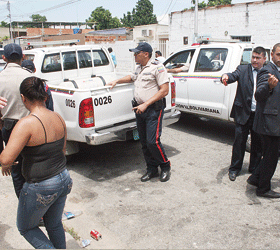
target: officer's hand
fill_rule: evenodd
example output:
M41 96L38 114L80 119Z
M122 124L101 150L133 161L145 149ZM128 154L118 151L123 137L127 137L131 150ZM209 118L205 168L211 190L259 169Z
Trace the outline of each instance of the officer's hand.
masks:
M139 105L138 106L133 108L132 110L136 112L136 114L140 114L145 112L145 110L149 107L144 103Z
M111 89L113 89L117 83L117 80L113 80L115 81L112 81L106 84L105 86L111 86L110 90Z
M269 73L269 77L268 80L269 88L272 90L275 86L276 88L276 84L277 85L279 80L273 75Z
M3 107L7 106L7 99L5 99L5 98L0 96L0 109L5 108Z
M227 74L223 74L221 78L221 81L224 85L225 86L229 85L228 84L228 75Z

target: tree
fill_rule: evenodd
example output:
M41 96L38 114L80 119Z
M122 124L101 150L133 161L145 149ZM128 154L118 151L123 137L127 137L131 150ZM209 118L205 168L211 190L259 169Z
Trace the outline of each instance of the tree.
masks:
M208 6L217 6L231 4L231 0L208 0L208 1L207 5L203 0L201 3L198 3L198 7L199 9L204 8ZM192 0L192 3L195 4L195 0Z
M47 20L46 16L42 16L39 14L34 14L30 17L32 20L32 22L42 22L40 23L45 22L47 21Z
M129 27L133 27L139 25L156 24L157 20L156 15L153 14L153 6L150 0L138 0L137 4L136 2L136 7L132 9L132 14L128 11L126 16L125 13L121 19L121 20L124 26Z
M127 14L128 15L123 14L123 18L121 18L121 23L122 21L123 26L128 27L134 27L133 18L133 17L132 13L128 11ZM135 9L132 10L135 12Z
M26 28L42 28L42 23L48 22L47 21L47 20L46 16L42 16L39 14L34 14L31 16L29 17L33 20L28 24L25 24L21 27ZM50 26L48 24L44 24L45 29L46 28Z
M86 22L95 22L96 24L96 30L101 30L106 29L122 27L121 26L120 20L116 17L113 18L109 10L105 10L101 5L100 7L98 7L93 11L92 11L91 15L87 20L86 18ZM93 24L89 24L89 27L90 25L92 29Z
M4 22L6 21L1 21L0 27L9 27L9 23Z
M157 19L155 15L153 13L153 6L150 0L138 0L137 4L136 2L136 6L135 13L133 18L134 24L135 26L140 25L154 24L157 23Z
M209 0L208 2L208 6L213 6L224 5L231 4L231 0Z

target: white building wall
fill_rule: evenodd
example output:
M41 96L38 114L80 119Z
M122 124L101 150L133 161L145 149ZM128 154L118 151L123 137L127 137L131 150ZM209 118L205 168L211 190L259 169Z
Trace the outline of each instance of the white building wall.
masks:
M216 7L209 7L198 11L198 34L201 36L205 35L214 38L227 39L231 39L231 35L236 36L251 36L251 41L258 44L272 46L276 43L280 42L280 31L279 33L280 17L279 13L280 7L280 0L271 0L269 1L261 1ZM169 51L172 52L183 46L183 37L188 37L189 46L194 42L194 10L186 10L188 11L174 12L170 14L170 22Z

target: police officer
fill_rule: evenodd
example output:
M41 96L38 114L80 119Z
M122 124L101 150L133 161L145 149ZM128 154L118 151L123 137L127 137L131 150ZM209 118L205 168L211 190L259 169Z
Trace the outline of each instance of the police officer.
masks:
M11 133L13 128L18 120L28 115L29 111L25 107L22 101L20 96L19 87L22 81L26 78L33 75L29 71L22 68L21 65L23 55L21 47L16 44L12 43L4 46L4 55L2 56L4 60L7 64L3 70L0 75L0 96L5 97L7 100L8 105L2 108L1 112L2 116L1 118L4 122L4 125L2 129L2 136L5 144L7 144ZM21 173L22 158L20 155L17 159L18 164L12 166L12 171L11 173L16 194L19 197L22 187L25 181Z
M162 121L165 104L165 97L169 91L169 81L165 67L160 63L156 61L154 63L151 59L153 49L148 43L142 42L134 49L130 49L129 51L134 52L135 61L138 65L135 72L120 79L111 82L107 84L113 87L119 83L128 83L134 81L135 87L133 105L133 109L136 114L136 120L141 144L147 166L147 173L141 177L141 181L145 182L153 178L158 176L158 165L161 168L160 181L165 182L170 179L171 171L170 162L167 158L163 147L160 141L160 138L162 130Z
M46 102L45 101L46 107L46 108L52 111L54 111L53 105L53 101L52 97L51 92L47 84L44 82L45 91L46 91L48 96ZM22 64L20 65L24 68L30 70L31 73L35 73L36 71L35 65L34 65L33 61L29 60L23 60Z

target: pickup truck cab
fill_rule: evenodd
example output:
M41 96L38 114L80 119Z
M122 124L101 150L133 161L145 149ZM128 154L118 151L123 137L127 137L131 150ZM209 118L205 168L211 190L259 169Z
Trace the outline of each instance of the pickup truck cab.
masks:
M89 45L79 45L77 46L66 46L46 48L38 48L24 51L25 58L34 62L36 69L35 75L46 80L52 94L54 105L54 110L60 114L65 120L67 129L67 155L79 152L78 143L80 142L92 145L102 144L114 141L124 141L133 138L133 131L136 131L136 126L135 115L132 109L131 100L133 99L134 83L121 84L112 89L104 84L129 74L129 72L116 72L112 59L107 49L99 46ZM175 86L174 82L170 82L170 93L167 97L167 104L163 121L163 125L168 125L179 120L180 112L175 111Z
M251 63L251 56L253 48L259 46L255 44L241 43L210 43L208 44L204 44L185 47L172 54L164 63L166 68L172 68L183 65L189 65L189 71L181 71L180 73L172 74L174 80L176 84L176 109L182 112L190 113L224 120L231 121L230 114L236 92L237 83L229 84L228 86L224 86L220 81L222 74L234 71L238 65ZM270 58L270 49L264 46L267 52L266 58L268 62Z

